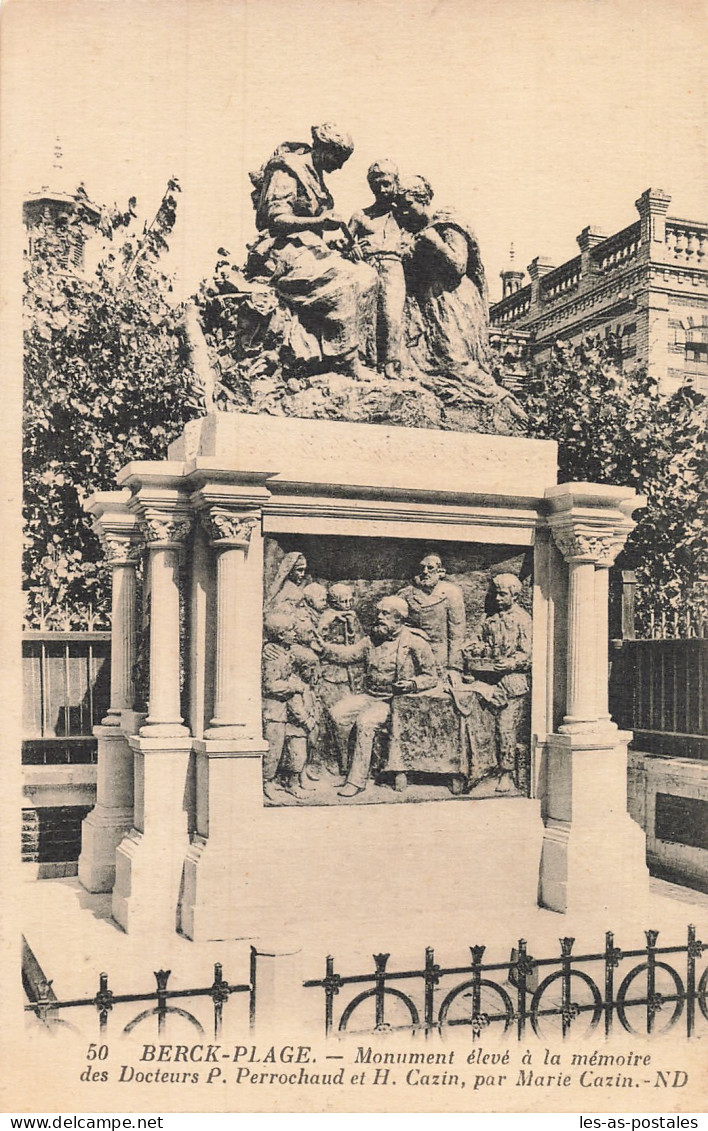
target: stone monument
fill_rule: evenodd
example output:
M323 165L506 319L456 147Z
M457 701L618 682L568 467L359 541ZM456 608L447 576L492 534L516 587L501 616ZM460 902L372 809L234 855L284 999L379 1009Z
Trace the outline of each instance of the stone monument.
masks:
M95 495L87 505L114 570L111 710L100 728L97 806L85 821L79 878L90 891L112 891L113 915L125 930L179 930L194 940L254 936L287 906L295 889L304 920L327 905L332 916L348 916L368 893L341 884L351 870L351 846L365 840L396 864L376 878L381 899L415 901L417 875L439 857L441 876L451 852L464 863L467 888L455 897L480 909L489 890L504 883L504 865L493 844L516 845L528 900L562 913L593 904L621 908L647 882L643 834L626 813L626 735L611 722L607 708L607 575L644 501L628 488L581 483L557 485L556 444L518 436L524 412L488 373L484 277L478 246L468 226L446 210L432 210L430 185L418 176L382 190L384 163L372 166L376 202L346 225L336 213L324 179L352 152L349 136L330 125L314 128L312 145L282 145L253 179L258 235L245 266L202 304L208 355L229 348L219 372L206 375L217 391L207 416L189 423L164 460L131 463L119 473L117 492ZM440 830L432 842L413 838L404 856L395 847L421 812ZM138 652L148 658L147 714L137 714L134 677ZM421 400L435 412L412 427L407 407ZM382 241L399 266L389 273L376 261ZM392 300L399 267L405 280L405 306Z

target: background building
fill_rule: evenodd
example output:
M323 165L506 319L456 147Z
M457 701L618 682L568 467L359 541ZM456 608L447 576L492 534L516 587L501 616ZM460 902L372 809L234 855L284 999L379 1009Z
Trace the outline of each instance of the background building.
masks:
M639 220L609 237L588 226L577 237L580 254L557 267L539 255L528 267L530 282L523 284L524 274L512 263L502 272L503 298L491 306L490 317L493 344L512 332L529 334L528 349L533 360L544 361L556 339L578 342L590 336L618 335L623 357L648 366L665 393L671 393L687 381L708 394L708 222L685 220L666 215L672 198L661 190L647 189L636 203Z

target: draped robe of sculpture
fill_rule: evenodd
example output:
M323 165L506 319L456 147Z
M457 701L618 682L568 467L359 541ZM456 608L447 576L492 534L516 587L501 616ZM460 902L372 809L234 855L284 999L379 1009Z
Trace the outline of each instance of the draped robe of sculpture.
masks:
M292 216L316 218L333 208L334 203L321 175L312 162L310 145L286 142L272 156L262 171L253 178L257 228L265 234L251 247L247 269L249 276L266 276L278 295L297 316L298 321L288 329L289 345L294 356L306 361L319 357L335 359L355 354L359 347L364 306L371 305L377 280L374 270L365 264L348 261L336 248L331 247L319 232L305 229L283 235L277 223Z
M507 394L497 385L489 371L488 319L486 281L476 238L466 226L450 212L437 212L428 227L419 233L405 262L406 278L409 295L407 335L411 362L422 374L446 377L461 385L469 399L478 402L496 402ZM440 237L441 245L432 243L424 234L431 229Z

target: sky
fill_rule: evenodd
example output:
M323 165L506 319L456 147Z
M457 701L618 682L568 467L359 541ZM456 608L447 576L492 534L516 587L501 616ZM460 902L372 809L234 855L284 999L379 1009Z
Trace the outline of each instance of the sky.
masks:
M19 196L42 186L73 188L81 180L93 201L124 204L134 194L140 214L152 218L169 176L177 175L183 188L170 260L179 296L191 294L213 267L218 246L237 253L254 234L248 175L284 140L308 140L311 123L333 120L354 135L355 151L345 168L328 179L337 209L347 215L370 201L365 172L374 158L391 157L404 172L423 173L434 187L436 204L455 208L477 230L494 300L500 296L499 271L507 264L511 241L521 269L539 254L559 264L577 253L576 236L590 223L610 234L637 219L634 201L649 185L672 194L670 214L693 219L708 219L705 38L708 27L708 4L702 0L329 0L7 0L2 8L1 120L5 180ZM63 152L61 172L52 167L57 135Z

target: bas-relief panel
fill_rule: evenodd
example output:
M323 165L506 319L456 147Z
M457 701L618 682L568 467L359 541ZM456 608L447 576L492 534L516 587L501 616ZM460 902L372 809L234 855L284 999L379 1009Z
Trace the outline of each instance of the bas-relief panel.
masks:
M343 804L528 795L530 774L531 556L514 548L452 542L429 547L415 540L342 537L280 536L266 539L264 572L263 721L268 750L264 757L264 798L269 805Z

